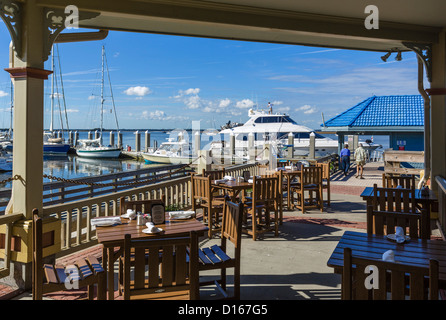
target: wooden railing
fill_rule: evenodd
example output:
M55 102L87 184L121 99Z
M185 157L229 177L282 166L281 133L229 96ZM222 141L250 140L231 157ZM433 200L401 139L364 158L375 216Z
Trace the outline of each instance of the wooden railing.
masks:
M170 179L176 177L187 176L191 169L182 165L166 165L164 166L154 167L123 172L90 177L84 177L72 179L59 179L62 181L50 182L43 184L43 202L44 206L90 198L114 192L131 189L136 186L140 186L139 182L143 182L158 177L156 181L161 181ZM0 191L0 215L4 214L5 209L9 201L11 194L11 189Z
M102 216L112 216L119 215L119 198L124 197L131 199L160 199L164 194L166 201L166 207L171 210L182 209L187 209L191 207L190 192L190 176L184 176L151 184L101 195L85 199L63 203L44 205L42 217L52 216L61 220L61 253L58 255L64 255L83 248L96 244L96 233L90 222L92 218ZM259 169L257 164L244 164L226 168L226 173L236 176L242 176L243 171L249 170L252 175L259 174Z

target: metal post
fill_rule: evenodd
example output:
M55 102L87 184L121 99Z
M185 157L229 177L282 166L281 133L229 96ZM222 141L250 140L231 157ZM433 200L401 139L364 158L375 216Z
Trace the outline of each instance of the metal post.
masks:
M309 154L309 159L315 159L315 133L311 131L310 136Z
M110 145L113 146L115 145L114 140L114 132L112 131L110 131L110 138L109 142L110 140Z
M135 134L135 148L136 152L140 152L141 148L140 147L140 135L139 131L136 131Z
M289 146L287 152L287 157L291 159L293 158L294 152L294 135L291 131L288 135L288 144Z
M148 152L150 147L150 134L148 130L146 131L145 132L145 151Z
M118 147L122 149L123 145L122 134L119 130L118 132Z

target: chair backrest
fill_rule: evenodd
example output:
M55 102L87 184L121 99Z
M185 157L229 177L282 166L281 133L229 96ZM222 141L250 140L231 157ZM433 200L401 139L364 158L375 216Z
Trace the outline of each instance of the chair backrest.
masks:
M321 184L322 182L322 168L317 166L310 166L308 167L303 167L301 168L301 172L300 179L301 177L301 182L304 186L306 185Z
M382 175L382 187L385 188L395 188L399 186L400 186L406 189L411 189L412 187L416 187L415 180L415 176L413 175L401 175L395 176L384 173Z
M376 183L374 186L372 203L375 210L386 211L402 212L409 213L413 213L417 212L415 197L415 188L413 187L409 189L399 188L379 188Z
M195 175L191 175L191 199L193 204L195 204L196 200L200 200L205 202L210 203L212 199L211 188L211 178L210 176L204 177Z
M233 243L236 248L240 248L241 242L242 225L243 213L243 203L236 204L236 203L227 200L224 204L223 211L222 226L221 237L227 239Z
M429 260L429 267L426 267L404 264L400 262L390 262L379 260L362 258L353 256L351 248L344 248L344 261L342 283L342 298L345 300L387 300L390 294L390 299L395 300L404 300L407 294L411 300L438 300L439 290L438 286L439 278L439 264L437 260ZM376 268L370 276L369 267ZM371 283L367 277L373 277L373 283ZM390 287L386 284L390 278ZM410 285L407 293L406 285ZM409 277L409 282L406 281L406 277Z
M273 204L273 203L277 204L280 199L280 192L279 187L280 189L279 175L276 174L271 176L267 176L259 178L255 176L253 178L253 190L252 195L253 207L254 209L257 203L263 203L269 205Z
M206 177L210 176L212 181L213 180L223 179L226 174L225 175L225 171L224 167L222 170L218 170L206 171L203 167L202 173L202 177Z
M322 179L325 180L329 180L330 178L330 164L328 163L316 163L317 168L318 167L321 167L322 171Z
M198 299L199 290L198 285L198 237L196 232L191 232L189 236L173 238L153 239L136 239L132 240L129 234L125 234L124 245L123 265L124 299L127 300L132 296L142 299L153 298L161 298L167 293L189 290L190 299ZM131 269L133 269L132 278L131 277Z
M120 197L120 214L122 215L126 213L128 209L131 209L136 211L134 212L138 212L147 213L150 209L151 205L156 204L165 204L164 196L163 194L162 199L140 200L128 200L124 197Z
M429 212L424 209L418 210L416 207L415 196L415 192L414 188L410 189L394 188L378 188L376 184L374 186L373 204L367 206L367 232L370 234L376 234L381 235L394 233L397 226L402 227L405 234L409 234L410 238L415 238L430 239L430 221Z

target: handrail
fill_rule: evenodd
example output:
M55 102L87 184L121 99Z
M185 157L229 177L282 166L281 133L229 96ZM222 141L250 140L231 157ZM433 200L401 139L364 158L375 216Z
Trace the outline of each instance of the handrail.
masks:
M153 178L164 172L171 172L167 178L159 179L159 181L169 179L172 177L185 176L188 172L185 167L183 170L173 173L172 172L183 168L183 165L169 165L164 166L140 169L91 177L83 177L71 179L60 179L64 181L48 182L43 184L43 205L49 205L83 199L105 194L129 189L134 187L133 183L138 186L136 183L145 179ZM5 209L11 196L11 189L0 191L0 215L4 214ZM114 186L101 186L101 183L110 182Z

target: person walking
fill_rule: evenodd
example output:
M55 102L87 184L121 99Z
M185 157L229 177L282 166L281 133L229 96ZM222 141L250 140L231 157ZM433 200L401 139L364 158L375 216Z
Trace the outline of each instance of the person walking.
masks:
M348 144L345 144L344 147L345 148L341 150L340 154L341 170L343 170L345 176L347 176L349 170L350 164L350 157L351 153L349 149L348 148Z
M358 148L355 151L355 159L357 167L357 171L356 178L358 178L360 174L360 178L363 179L364 179L363 174L363 169L366 161L367 155L365 150L363 147L362 143L360 143Z

